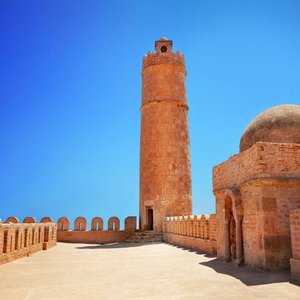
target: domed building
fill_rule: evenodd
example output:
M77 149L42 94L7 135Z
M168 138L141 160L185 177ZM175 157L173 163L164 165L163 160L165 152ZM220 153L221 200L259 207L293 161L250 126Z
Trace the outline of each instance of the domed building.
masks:
M240 153L231 157L225 162L213 168L213 187L216 200L217 226L217 256L226 260L234 261L238 264L244 263L251 266L270 270L289 269L291 260L291 268L300 270L300 258L292 259L292 245L297 245L292 243L291 238L296 241L293 229L291 235L291 217L296 209L299 216L300 200L300 105L280 105L269 109L258 115L248 126L240 141Z
M300 143L300 105L279 105L271 108L265 111L260 114L250 123L242 137L240 143L240 150L241 152L249 148L258 142L288 143Z

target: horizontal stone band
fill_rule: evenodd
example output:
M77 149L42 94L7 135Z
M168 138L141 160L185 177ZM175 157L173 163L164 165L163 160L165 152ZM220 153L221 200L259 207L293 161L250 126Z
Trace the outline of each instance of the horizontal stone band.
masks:
M153 101L147 102L142 105L141 107L141 111L145 108L151 106L151 105L160 104L171 104L179 106L177 107L182 107L186 109L187 110L189 109L188 105L184 103L172 100L155 100Z

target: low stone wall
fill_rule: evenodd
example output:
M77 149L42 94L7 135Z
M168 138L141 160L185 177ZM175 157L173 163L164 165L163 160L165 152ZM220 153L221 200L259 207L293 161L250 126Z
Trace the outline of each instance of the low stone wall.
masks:
M292 253L292 258L290 259L291 271L291 275L292 279L297 281L300 282L300 209L298 209L290 211L290 225L291 233Z
M74 243L104 244L107 243L122 242L129 238L133 235L136 230L136 217L129 216L125 219L124 224L124 230L120 230L120 221L117 217L113 217L109 218L108 223L107 230L104 230L103 221L101 217L96 217L91 220L91 226L90 230L87 230L87 220L83 217L79 217L75 219L74 224L74 229L70 231L70 220L66 217L62 217L58 219L57 226L57 239L59 242Z
M209 254L214 255L216 254L216 214L210 215L203 215L171 217L167 217L164 219L163 240L166 242L180 246L190 249Z
M0 264L8 262L31 254L41 250L46 250L56 245L56 223L17 223L15 218L14 223L8 223L0 224Z
M104 230L106 231L58 231L57 234L57 238L59 242L72 243L76 243L99 244L104 244L109 243L122 242L129 238L129 237L133 235L134 232L130 232L122 230L123 231Z

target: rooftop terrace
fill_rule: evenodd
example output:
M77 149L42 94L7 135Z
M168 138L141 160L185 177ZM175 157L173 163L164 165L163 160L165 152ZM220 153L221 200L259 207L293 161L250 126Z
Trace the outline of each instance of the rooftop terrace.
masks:
M0 266L0 299L42 300L47 299L201 299L256 299L299 299L300 287L289 283L289 272L268 273L257 271L243 267L238 267L207 256L162 243L152 244L115 244L105 245L71 244L58 243L57 247Z

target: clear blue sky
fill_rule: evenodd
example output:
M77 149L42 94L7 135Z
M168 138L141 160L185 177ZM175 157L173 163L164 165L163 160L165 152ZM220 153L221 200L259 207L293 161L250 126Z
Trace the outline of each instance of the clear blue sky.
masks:
M211 213L215 211L214 197L212 193L212 167L224 161L238 152L240 137L251 120L260 112L272 106L285 103L300 104L300 2L296 0L224 1L95 1L55 1L26 1L0 0L0 196L2 221L12 214L22 219L29 214L39 219L47 214L57 220L60 216L68 216L72 221L81 214L89 220L96 215L106 219L114 214L123 220L126 215L138 215L140 109L141 97L141 65L143 55L154 48L154 41L165 35L174 41L174 49L184 53L188 72L187 85L191 147L193 198L194 213Z

